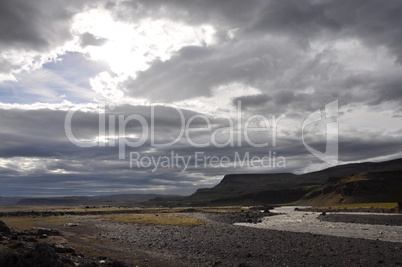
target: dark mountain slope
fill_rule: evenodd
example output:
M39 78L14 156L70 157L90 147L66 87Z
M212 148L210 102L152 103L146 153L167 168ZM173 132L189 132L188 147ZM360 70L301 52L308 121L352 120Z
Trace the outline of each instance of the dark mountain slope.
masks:
M303 204L318 205L351 204L355 203L386 202L397 202L402 200L402 171L387 171L383 172L368 172L362 173L342 179L338 181L330 181L305 195L299 202Z
M298 200L308 193L329 182L330 184L335 183L345 178L364 172L371 172L402 171L402 159L380 162L369 162L340 165L319 171L298 175L290 173L256 174L233 174L225 175L221 182L213 188L207 188L199 189L192 195L188 197L167 199L163 198L153 199L149 204L163 205L167 204L172 205L234 205L257 204L280 204L293 202ZM311 204L321 201L318 198L316 202L311 200ZM380 196L378 199L387 199ZM388 199L395 199L393 196Z

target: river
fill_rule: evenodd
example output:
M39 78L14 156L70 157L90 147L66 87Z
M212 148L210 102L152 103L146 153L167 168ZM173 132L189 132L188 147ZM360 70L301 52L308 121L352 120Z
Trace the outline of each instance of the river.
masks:
M286 206L282 207L276 208L270 212L277 213L284 213L274 216L264 217L261 223L254 224L250 223L235 223L237 225L267 229L276 230L296 232L305 232L317 234L337 236L345 237L360 238L396 242L402 242L402 226L373 225L367 224L336 222L328 222L317 219L320 213L318 212L295 211L296 206ZM346 214L362 214L368 216L372 215L372 214L384 216L394 216L391 214L367 213L355 213L349 212ZM297 208L306 208L300 206ZM337 214L342 214L338 212Z

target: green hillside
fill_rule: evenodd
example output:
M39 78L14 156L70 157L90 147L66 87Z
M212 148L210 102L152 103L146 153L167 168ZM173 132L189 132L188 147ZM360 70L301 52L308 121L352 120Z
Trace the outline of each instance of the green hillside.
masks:
M397 202L402 200L402 171L389 171L385 172L367 172L354 175L340 180L336 182L329 182L317 188L305 195L302 199L298 201L299 204L316 205L331 205L342 204L388 202Z

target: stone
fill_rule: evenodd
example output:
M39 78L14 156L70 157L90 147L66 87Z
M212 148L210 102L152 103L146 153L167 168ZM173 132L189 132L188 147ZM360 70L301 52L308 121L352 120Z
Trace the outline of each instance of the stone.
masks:
M63 225L65 226L63 227L77 227L78 225L78 223L68 223Z
M38 229L37 232L38 236L41 236L45 234L45 235L50 236L57 236L61 235L59 231L57 230L52 229L48 229L40 228L42 229Z
M31 242L38 243L39 242L36 238L32 237L28 237L24 239L26 242Z
M74 261L72 259L68 258L61 258L61 261L66 264L70 265L74 265Z
M25 247L25 243L23 242L19 242L17 243L12 245L11 247L14 249L22 248Z
M10 239L13 240L18 240L18 234L17 233L13 233L13 235L12 233Z
M74 249L70 247L65 247L61 245L54 245L53 247L56 252L59 253L75 253L75 249Z
M11 233L10 228L2 221L0 221L0 233L1 233L6 236L9 236Z
M112 267L132 267L132 265L119 261L115 261L112 263Z

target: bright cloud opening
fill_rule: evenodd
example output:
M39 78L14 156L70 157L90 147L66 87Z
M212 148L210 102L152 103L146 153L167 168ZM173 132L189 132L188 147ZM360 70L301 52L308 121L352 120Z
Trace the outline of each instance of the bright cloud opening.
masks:
M159 19L143 19L134 24L129 24L121 22L115 21L107 11L99 9L93 9L76 15L72 29L72 31L77 37L85 33L89 33L97 37L106 39L105 44L98 46L90 45L82 48L82 52L87 53L91 59L96 60L104 61L110 64L111 69L116 75L127 77L128 75L135 77L136 72L146 70L154 60L159 60L163 61L167 60L171 57L172 53L186 46L200 46L212 44L215 31L213 27L209 25L205 25L194 27L171 21Z

